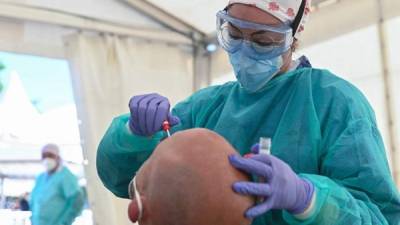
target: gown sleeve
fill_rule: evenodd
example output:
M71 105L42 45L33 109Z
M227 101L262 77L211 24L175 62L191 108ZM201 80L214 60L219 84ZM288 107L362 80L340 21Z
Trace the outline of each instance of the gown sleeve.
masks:
M377 127L374 113L368 102L360 92L346 83L341 89L346 91L335 96L332 101L328 100L322 101L329 109L328 120L322 122L321 130L323 134L322 149L319 153L319 174L299 174L309 180L316 186L316 202L313 213L306 220L300 220L285 211L283 215L287 223L295 225L305 224L360 225L368 224L381 225L398 225L400 220L400 197L391 175L386 156L385 148L379 131Z
M141 166L150 156L155 148L162 139L166 137L165 132L161 131L150 137L144 137L133 134L127 126L130 114L126 114L115 118L106 132L98 147L96 164L98 173L105 187L119 197L125 198L129 198L128 190L128 186L135 174ZM172 114L180 118L180 123L171 128L172 133L182 130L192 128L196 110L202 110L198 108L194 108L196 104L216 92L216 86L203 89L195 93L185 100L177 104L172 110Z

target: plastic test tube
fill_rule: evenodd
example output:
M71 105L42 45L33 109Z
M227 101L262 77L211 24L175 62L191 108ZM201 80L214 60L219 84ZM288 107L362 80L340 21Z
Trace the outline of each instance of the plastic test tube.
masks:
M272 143L271 138L261 137L260 136L259 145L259 154L264 154L268 155L271 154L271 147ZM265 198L263 197L259 197L257 200L259 203L264 202ZM258 178L258 182L263 183L266 181L264 178Z
M261 137L259 141L259 154L271 154L271 147L272 143L271 138Z

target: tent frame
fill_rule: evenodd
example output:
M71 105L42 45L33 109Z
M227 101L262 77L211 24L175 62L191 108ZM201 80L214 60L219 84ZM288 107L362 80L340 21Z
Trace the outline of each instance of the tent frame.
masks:
M377 7L378 23L377 21L379 39L380 51L382 80L383 79L385 102L387 118L387 124L389 132L389 148L391 152L391 166L394 178L396 183L399 188L400 186L400 170L399 159L400 157L398 145L399 144L397 128L396 125L398 125L394 106L395 104L393 97L394 95L393 83L394 84L392 76L390 72L388 47L387 34L385 23L385 19L384 6L385 2L382 0L376 0Z
M55 25L68 28L76 29L80 31L87 31L112 34L122 36L130 36L138 38L160 41L176 44L188 45L192 45L192 40L182 35L175 32L155 29L148 29L126 25L99 19L87 17L63 11L40 7L28 6L16 3L6 3L0 2L0 17L21 21L27 21Z

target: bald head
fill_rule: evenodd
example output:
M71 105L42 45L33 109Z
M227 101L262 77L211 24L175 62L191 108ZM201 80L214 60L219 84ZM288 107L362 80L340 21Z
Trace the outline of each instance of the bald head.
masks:
M136 186L143 203L143 215L139 222L139 225L248 225L252 222L244 218L244 212L254 203L253 199L239 195L233 192L231 187L234 182L249 180L249 178L235 169L229 164L228 155L237 154L233 147L227 143L224 138L213 132L203 129L193 129L176 133L162 142L138 172L136 179ZM138 202L134 199L131 211L137 210L136 203Z

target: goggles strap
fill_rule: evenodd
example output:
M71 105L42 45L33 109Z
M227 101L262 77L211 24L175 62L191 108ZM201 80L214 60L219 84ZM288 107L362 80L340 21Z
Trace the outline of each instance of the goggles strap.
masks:
M302 0L302 2L300 6L299 10L291 26L292 28L293 37L294 37L298 29L304 14L306 3L307 0Z

